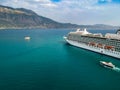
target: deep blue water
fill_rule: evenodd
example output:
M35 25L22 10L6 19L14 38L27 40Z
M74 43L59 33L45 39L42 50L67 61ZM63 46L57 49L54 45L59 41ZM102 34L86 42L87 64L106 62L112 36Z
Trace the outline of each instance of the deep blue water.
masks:
M102 60L106 61L110 61L117 66L120 67L120 60L110 57L102 55L92 52L75 47L69 45L63 40L63 36L72 30L0 30L0 90L120 90L120 72L106 68L100 66L99 61ZM88 30L91 32L96 33L100 32L104 34L108 32L114 33L117 31L113 30L106 30L108 31L102 30ZM26 36L30 36L32 39L28 41L24 40L25 35Z

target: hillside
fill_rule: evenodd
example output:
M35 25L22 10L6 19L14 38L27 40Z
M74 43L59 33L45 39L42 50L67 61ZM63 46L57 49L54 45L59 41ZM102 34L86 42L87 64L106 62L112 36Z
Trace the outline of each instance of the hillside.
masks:
M29 10L22 8L16 8L16 9L14 8L3 6L0 5L0 27L3 28L71 28L78 27L78 25L64 23L60 23L52 20L48 18L41 16L40 16L31 10Z
M103 25L79 25L67 23L60 23L48 18L41 16L40 16L31 10L26 9L22 8L13 8L5 6L0 5L0 29L14 29L29 28L29 29L32 28L86 28L95 29L93 28L97 29L102 28L110 29L108 28L115 28L117 27L109 26L104 25L104 26L103 28Z

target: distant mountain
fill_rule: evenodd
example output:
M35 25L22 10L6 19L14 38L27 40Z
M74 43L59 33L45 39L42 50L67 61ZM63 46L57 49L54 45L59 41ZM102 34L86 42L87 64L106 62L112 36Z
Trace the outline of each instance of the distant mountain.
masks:
M48 18L41 16L40 16L36 13L31 10L26 9L22 8L14 8L0 5L0 29L14 29L29 28L84 28L95 29L93 28L98 29L103 28L107 29L112 28L117 28L113 26L103 25L79 25L67 23L60 23Z
M91 29L97 29L102 30L100 29L107 30L114 29L118 29L119 27L120 26L115 26L103 24L96 24L94 25L90 25L92 26L88 28Z
M73 28L79 26L74 24L60 23L45 17L41 16L40 16L31 10L26 9L22 8L16 8L16 9L14 8L3 6L0 5L0 27L3 28Z

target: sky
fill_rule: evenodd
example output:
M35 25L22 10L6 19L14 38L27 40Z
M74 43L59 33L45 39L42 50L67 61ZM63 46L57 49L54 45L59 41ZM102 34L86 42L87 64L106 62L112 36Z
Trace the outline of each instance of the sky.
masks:
M54 20L58 22L67 23L77 24L82 25L86 25L101 24L105 24L117 26L120 26L120 0L0 0L0 4L2 5L9 6L15 8L23 8L30 9L36 12L38 15L46 17Z

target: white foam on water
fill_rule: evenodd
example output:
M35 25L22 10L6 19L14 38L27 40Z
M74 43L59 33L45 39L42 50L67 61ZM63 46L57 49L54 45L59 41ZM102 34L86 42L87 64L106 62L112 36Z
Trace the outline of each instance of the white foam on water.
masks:
M120 68L116 67L114 67L113 70L119 72L120 72Z

